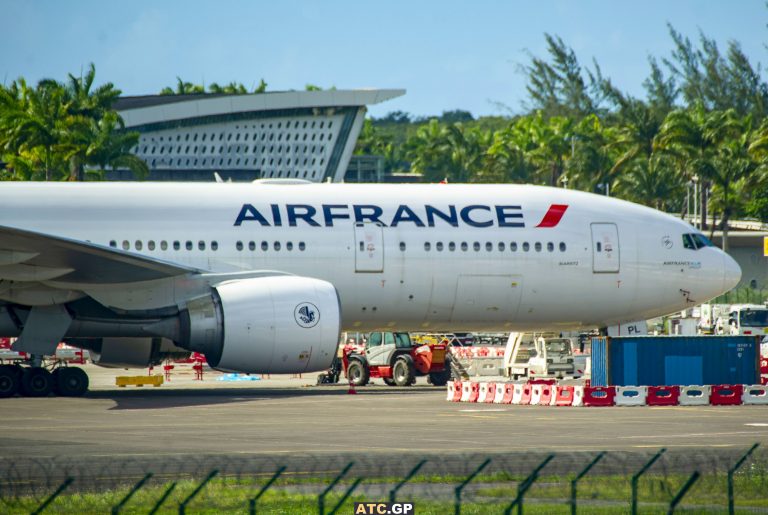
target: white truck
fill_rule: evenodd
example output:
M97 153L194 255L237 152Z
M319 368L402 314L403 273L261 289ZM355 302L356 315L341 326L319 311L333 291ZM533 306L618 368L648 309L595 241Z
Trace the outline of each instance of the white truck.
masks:
M521 378L552 378L579 377L585 373L588 368L588 357L578 352L579 348L578 343L575 338L566 338L537 336L526 333L511 333L508 342L504 357L504 374L514 380Z
M718 334L743 335L768 335L768 307L764 305L746 304L742 305L733 305L727 315L727 321L723 316L718 324Z

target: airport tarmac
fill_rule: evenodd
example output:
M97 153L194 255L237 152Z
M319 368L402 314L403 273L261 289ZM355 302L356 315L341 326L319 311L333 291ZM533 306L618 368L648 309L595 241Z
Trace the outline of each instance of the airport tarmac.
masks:
M0 400L0 456L21 458L106 456L125 457L148 455L180 456L207 453L222 455L265 455L286 454L435 452L460 453L543 451L652 450L660 447L710 449L747 447L757 441L768 448L768 406L698 407L567 408L456 403L446 402L446 389L420 384L406 389L376 385L358 388L356 395L348 395L346 385L314 386L315 374L303 377L275 376L251 382L224 382L217 380L222 374L207 372L203 381L194 381L190 367L178 366L169 382L158 388L114 387L114 377L129 372L86 366L92 383L92 391L83 398L13 398Z

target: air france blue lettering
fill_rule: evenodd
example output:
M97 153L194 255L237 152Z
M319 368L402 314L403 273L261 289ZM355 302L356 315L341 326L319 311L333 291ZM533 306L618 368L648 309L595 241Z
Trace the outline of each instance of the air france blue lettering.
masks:
M380 219L383 213L383 211L381 207L373 205L353 205L354 217L356 223L363 223L367 222L380 224L382 226L387 226ZM363 210L369 211L369 213L364 213Z
M491 212L491 208L487 206L477 205L471 205L465 207L461 209L460 214L462 220L468 225L475 227L489 227L494 225L492 220L483 221L479 221L473 220L470 216L471 211L480 210Z
M396 227L399 223L404 222L410 222L414 223L418 227L423 227L425 226L423 222L416 214L411 208L405 205L400 205L397 209L393 217L391 225L392 227Z
M300 219L307 223L309 226L320 227L319 223L315 221L313 217L315 216L317 212L316 208L310 205L290 205L286 205L287 216L290 226L294 227L297 226L297 220ZM303 210L303 212L298 212L299 210Z
M495 206L496 213L499 227L523 227L525 226L522 220L523 216L521 210L521 206L517 205L510 205L508 206ZM510 222L506 219L518 219L521 221ZM519 211L517 212L509 212L507 211Z
M240 226L243 221L257 221L263 226L269 227L270 223L266 219L253 205L249 204L244 204L241 209L238 215L234 224L236 226Z
M280 227L282 224L280 212L279 207L279 205L275 204L271 204L271 210L274 223L275 227Z
M425 205L427 222L429 227L435 227L435 217L440 218L449 224L454 227L458 227L458 218L456 208L454 205L448 205L449 213L445 213L430 205Z
M350 215L347 213L333 213L333 210L339 210L341 209L348 210L348 205L329 205L323 204L322 206L325 223L325 227L331 227L334 225L333 220L336 219L350 219Z

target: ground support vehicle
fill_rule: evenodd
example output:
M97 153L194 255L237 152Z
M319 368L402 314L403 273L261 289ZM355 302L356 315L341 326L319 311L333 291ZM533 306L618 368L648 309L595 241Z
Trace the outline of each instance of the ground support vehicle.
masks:
M727 317L727 324L721 324L721 328L718 334L743 335L768 335L768 308L764 305L733 305L730 310Z
M534 336L522 333L511 333L504 358L504 375L515 380L519 378L554 378L575 377L579 375L576 371L574 351L579 348L577 342L570 338L563 338ZM580 363L579 370L583 371L588 367Z
M342 365L346 376L353 385L360 386L367 384L371 378L381 378L388 385L406 386L414 384L417 376L428 376L431 383L436 386L444 386L450 378L450 368L446 362L446 345L441 343L422 345L413 342L407 332L371 332L363 345L355 344L343 346Z

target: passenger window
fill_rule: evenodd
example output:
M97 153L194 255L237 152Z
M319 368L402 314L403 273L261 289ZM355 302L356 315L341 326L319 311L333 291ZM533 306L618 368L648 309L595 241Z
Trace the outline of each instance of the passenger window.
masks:
M130 243L126 240L125 239L122 243L122 248L125 250L129 250L130 248Z
M441 242L437 242L436 245L436 250L439 251L443 251L443 243Z
M429 251L431 250L431 246L430 242L425 242L424 245L424 249L425 251Z
M554 243L550 242L548 242L547 245L547 249L549 252L553 252L554 250Z
M541 252L542 248L542 244L540 242L536 242L534 246L536 252Z
M167 241L163 240L162 240L160 244L160 247L162 251L166 251L168 247Z
M405 242L400 242L399 245L399 247L401 251L405 251L406 250L406 246Z
M139 240L138 239L135 243L135 249L141 251L143 247L142 242Z
M505 244L503 242L499 242L498 245L498 250L502 252L505 250Z
M237 241L236 244L236 248L238 251L242 251L244 247L242 241Z
M109 246L115 248L113 247L117 247L117 242L115 240L111 240L109 243Z
M155 243L153 240L149 240L147 246L148 246L148 250L153 251L155 250Z
M461 249L462 251L466 251L468 250L468 246L467 242L462 242L461 245Z
M203 241L199 241L198 244L198 248L200 251L204 251L206 247L205 242Z
M248 247L250 251L255 251L256 247L256 245L254 241L250 241L248 244Z
M474 241L473 246L474 251L479 251L481 247L480 243L479 242L475 242Z
M516 252L518 247L516 242L511 242L510 245L510 249L512 252Z
M193 242L188 240L187 240L185 244L186 249L189 251L193 250Z
M291 251L293 250L293 243L289 241L290 242L286 242L286 250Z
M181 246L179 241L175 241L174 240L173 245L174 250L180 250Z
M455 251L456 247L456 246L455 242L449 242L448 248L451 252Z
M218 247L218 242L216 241L212 241L210 246L212 251L217 251Z
M268 243L266 241L262 241L261 246L262 251L267 251L269 247Z
M486 242L485 247L486 251L490 251L489 252L493 250L493 244L490 242Z
M559 248L561 252L565 252L566 250L566 244L563 242L562 241L559 245Z
M280 242L276 241L275 240L273 247L275 251L279 251L281 249L281 245Z
M299 242L299 246L298 246L300 251L304 251L306 247L305 242ZM404 248L403 249L404 251Z
M527 252L530 250L530 246L528 242L524 242L522 245L522 247L523 251Z

